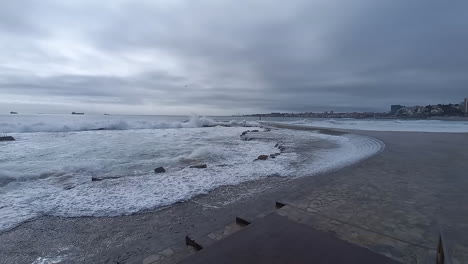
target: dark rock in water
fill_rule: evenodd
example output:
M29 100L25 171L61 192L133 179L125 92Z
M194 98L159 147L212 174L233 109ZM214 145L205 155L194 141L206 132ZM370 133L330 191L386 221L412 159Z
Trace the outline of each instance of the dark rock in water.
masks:
M153 172L158 173L165 173L166 171L163 167L159 167L153 170L155 171Z
M247 134L248 132L249 131L245 131L243 132L242 132L241 136L243 136Z
M197 169L207 168L207 165L205 164L198 164L200 165L194 165L189 167L192 168L199 168Z
M75 188L75 186L71 185L67 186L66 187L65 185L64 190L69 190Z
M273 155L278 156L282 153L276 153Z
M274 147L276 148L279 147L279 143L276 143Z
M260 160L264 160L268 159L268 155L260 155L260 157L259 155L257 159Z
M276 155L274 154L270 154L270 158L276 158Z
M249 132L259 132L259 130L252 130Z
M101 181L103 180L116 179L121 177L105 177L101 178L97 177L92 177L91 180L94 181Z
M0 136L0 141L15 141L15 138L11 136Z

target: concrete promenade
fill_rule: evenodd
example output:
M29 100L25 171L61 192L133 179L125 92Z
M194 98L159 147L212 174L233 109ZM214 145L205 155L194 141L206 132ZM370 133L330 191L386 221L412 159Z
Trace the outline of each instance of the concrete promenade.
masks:
M241 263L250 264L283 264L287 263L342 264L398 264L399 262L366 249L338 239L331 233L319 231L306 225L300 224L285 217L272 213L249 225L246 229L218 242L181 262L184 264L215 264L219 263L228 264L237 264Z

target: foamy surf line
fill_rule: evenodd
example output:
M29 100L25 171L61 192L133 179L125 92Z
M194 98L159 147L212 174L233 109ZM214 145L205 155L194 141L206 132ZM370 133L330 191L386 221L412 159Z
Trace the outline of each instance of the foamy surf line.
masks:
M97 155L79 162L62 155L54 157L53 161L43 160L33 151L30 156L20 157L25 160L36 159L29 163L14 164L19 157L12 157L10 163L4 166L9 172L6 176L25 178L7 182L5 186L0 187L3 197L0 203L0 230L8 230L22 223L44 215L66 217L77 217L84 216L107 217L133 214L139 212L158 209L182 201L186 201L198 195L207 193L219 187L274 177L287 177L291 179L298 177L309 176L334 170L353 164L376 154L384 148L384 144L376 139L350 134L332 135L316 133L309 131L278 129L250 132L240 137L247 128L239 127L212 127L156 130L122 131L104 139L100 138L100 132L81 134L73 133L53 136L54 147L49 154L71 152L72 157L85 157L91 153ZM30 147L31 142L42 142L36 147L42 154L53 134L46 133L37 135L32 134L21 144L4 146L12 153L21 153L25 150L32 151ZM22 174L14 169L30 166L33 170L38 163L53 170L48 173L40 169L35 170L40 177L36 177L32 171L27 174ZM169 166L168 173L156 174L152 172L155 163ZM107 175L111 177L121 173L120 177L96 182L90 181L93 175ZM262 161L254 161L259 155L276 153L281 151L281 155ZM187 166L194 162L208 164L207 169L191 169ZM138 142L126 143L128 135L139 138ZM137 167L138 171L128 169L125 164ZM74 142L77 147L70 147L70 142ZM128 160L127 156L139 158ZM96 160L96 156L106 158ZM159 147L159 151L155 151L155 146ZM311 147L304 150L304 145ZM53 167L59 165L64 167Z
M297 125L280 122L260 122L261 125L272 128L288 129L300 131L307 133L313 133L314 136L324 140L334 141L339 147L332 150L324 150L319 152L323 161L323 166L312 168L308 168L308 171L303 171L299 176L307 176L339 169L360 162L373 156L381 152L385 149L385 144L381 141L375 138L368 136L353 134L345 130L330 128L317 127L301 125Z

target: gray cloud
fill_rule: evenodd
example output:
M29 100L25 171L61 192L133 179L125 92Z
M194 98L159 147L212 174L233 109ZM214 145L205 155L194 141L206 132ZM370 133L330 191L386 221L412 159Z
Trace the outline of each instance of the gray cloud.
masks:
M420 104L458 102L466 95L468 64L468 54L464 51L468 44L468 20L463 12L468 8L468 3L461 1L443 3L433 0L407 2L400 0L382 2L369 0L345 1L295 1L275 3L259 0L242 3L235 1L80 1L63 3L56 1L11 1L0 5L0 111L8 111L12 107L33 111L39 104L42 112L48 102L44 98L55 98L65 111L74 106L114 111L117 104L120 113L179 114L189 111L205 114L223 114L280 111L386 111L391 103ZM51 104L51 111L60 111L60 107Z

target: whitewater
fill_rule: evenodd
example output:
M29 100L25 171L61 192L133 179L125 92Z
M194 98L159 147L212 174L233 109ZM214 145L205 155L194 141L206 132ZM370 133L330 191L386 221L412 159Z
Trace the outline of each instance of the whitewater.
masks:
M66 217L94 216L98 217L125 215L162 208L181 201L186 201L197 195L206 194L217 187L276 177L295 178L330 171L352 164L376 154L384 148L384 144L376 139L351 134L329 135L306 131L265 128L252 119L225 117L147 116L126 116L19 115L15 116L0 116L0 132L14 136L17 141L0 143L0 231L6 231L22 223L44 215ZM282 154L263 161L255 161L258 155ZM426 122L419 130L434 130L438 122L433 122L432 126ZM463 123L444 126L457 131L464 127ZM166 173L155 174L153 169L160 166L166 168ZM207 169L194 169L189 166L207 163ZM361 122L367 126L375 121L343 121L348 122ZM296 120L292 123L313 123L306 120ZM91 181L98 176L102 181ZM252 131L241 136L247 130Z

